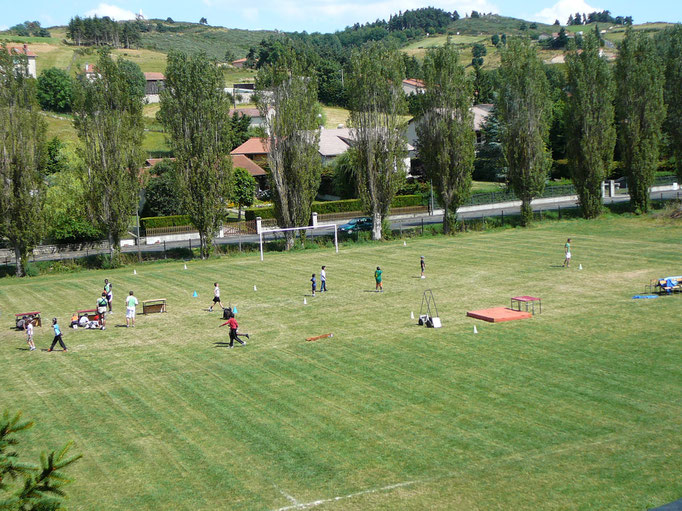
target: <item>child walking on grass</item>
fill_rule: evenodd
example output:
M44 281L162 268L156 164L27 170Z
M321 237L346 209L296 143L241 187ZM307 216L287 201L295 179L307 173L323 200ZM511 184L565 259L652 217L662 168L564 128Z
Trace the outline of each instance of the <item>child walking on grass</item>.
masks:
M53 328L55 336L49 349L48 348L48 352L52 352L58 341L64 352L68 351L68 350L62 338L62 333L60 327L59 327L57 318L53 318L52 323Z
M34 351L36 349L35 346L33 336L34 338L34 332L33 319L29 318L26 323L25 329L26 327L27 342L30 351Z
M312 292L312 296L315 296L316 290L316 274L313 273L312 275L311 282Z
M383 271L381 270L379 266L377 266L374 276L375 276L375 291L380 292L378 291L383 292L382 275Z
M233 315L227 322L223 323L220 327L228 325L230 329L229 334L230 341L229 348L233 348L234 342L235 340L242 344L242 345L246 345L246 342L239 338L238 333L238 324ZM248 333L244 334L249 340L250 338Z
M220 298L220 290L218 282L214 282L214 297L211 305L209 308L209 312L213 312L213 306L217 303L220 305L221 309L224 308Z

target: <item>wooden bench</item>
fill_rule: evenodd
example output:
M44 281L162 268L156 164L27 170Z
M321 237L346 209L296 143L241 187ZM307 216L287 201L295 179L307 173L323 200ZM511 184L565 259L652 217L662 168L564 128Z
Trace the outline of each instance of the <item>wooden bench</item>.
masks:
M15 322L21 318L27 317L31 316L32 318L33 316L34 324L38 326L42 326L41 316L40 315L40 311L35 311L33 312L19 313L15 314Z
M162 299L155 299L142 301L143 310L143 314L156 313L166 313L166 299L164 298Z
M87 309L83 310L78 310L77 313L79 321L82 316L87 316L88 320L88 321L92 321L99 320L99 315L97 311L97 309Z

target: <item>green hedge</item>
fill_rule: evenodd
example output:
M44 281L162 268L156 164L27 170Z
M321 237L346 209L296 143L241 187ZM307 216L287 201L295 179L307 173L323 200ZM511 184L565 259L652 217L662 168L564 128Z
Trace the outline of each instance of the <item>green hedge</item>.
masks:
M189 215L171 215L173 216L149 217L141 218L140 221L141 225L144 229L151 228L181 226L191 225L191 221Z
M350 200L328 201L317 201L313 202L312 211L321 214L347 212L363 211L362 203L360 199L348 199ZM424 204L424 198L420 195L404 195L402 196L396 196L392 202L391 207L400 207L419 206ZM250 208L245 210L245 220L253 220L259 216L263 219L267 219L274 218L274 207L262 207L260 208Z

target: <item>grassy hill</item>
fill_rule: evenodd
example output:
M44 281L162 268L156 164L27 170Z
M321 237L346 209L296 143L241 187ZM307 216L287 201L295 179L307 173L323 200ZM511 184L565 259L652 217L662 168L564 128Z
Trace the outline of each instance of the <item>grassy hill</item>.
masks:
M682 470L682 429L679 314L682 295L646 300L631 300L651 278L680 273L682 224L641 217L543 223L533 228L417 239L369 244L287 253L267 253L262 264L256 253L206 261L153 263L114 270L49 275L23 280L5 277L0 288L0 403L37 422L19 451L36 460L40 451L74 441L73 451L85 456L67 472L76 479L67 489L69 510L319 509L331 510L430 509L649 509L679 498L679 475ZM543 299L543 313L529 320L490 325L467 318L464 311L509 304L509 296L533 294ZM25 352L24 334L12 330L13 313L41 309L44 318L59 317L70 353L44 352L53 336L48 325L36 329L37 352ZM114 311L105 331L67 329L67 319L75 309L92 307L106 277L115 284ZM215 280L221 281L223 302L237 304L240 328L252 334L247 346L226 350L227 333L217 313L206 313ZM123 297L131 288L140 299L167 297L169 313L138 317L136 329L119 328L124 322ZM432 288L444 326L437 330L416 326L409 313L418 313L423 291ZM308 279L323 264L327 265L329 293L311 298ZM572 237L575 268L561 268L565 238ZM379 263L384 270L384 294L374 293L373 270ZM426 255L427 279L419 280L419 255ZM335 337L314 343L304 338L329 332Z

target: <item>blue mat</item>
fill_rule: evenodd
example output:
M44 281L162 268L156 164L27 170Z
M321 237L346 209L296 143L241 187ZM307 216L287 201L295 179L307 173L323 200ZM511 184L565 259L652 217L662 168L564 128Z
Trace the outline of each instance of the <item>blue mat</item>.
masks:
M635 299L651 299L658 298L658 295L636 295L631 298Z

